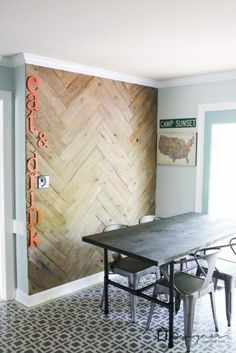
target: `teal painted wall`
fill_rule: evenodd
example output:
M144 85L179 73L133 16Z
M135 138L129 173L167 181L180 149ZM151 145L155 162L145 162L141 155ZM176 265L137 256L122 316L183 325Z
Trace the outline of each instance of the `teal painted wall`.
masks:
M0 66L0 90L8 91L13 92L14 92L14 71L12 68L4 67Z
M213 103L236 102L236 80L223 81L174 87L164 88L158 89L158 119L180 118L197 117L199 105ZM195 207L196 167L187 167L167 166L157 165L157 215L164 217L194 211Z
M26 224L25 197L25 65L23 65L14 69L0 66L0 90L12 92L12 123L13 129L12 133L13 139L13 148L14 154L12 159L14 175L13 175L15 195L13 214L16 219ZM24 237L17 235L14 240L16 262L15 279L16 287L28 295L28 279L27 248L26 237Z
M13 68L6 67L2 66L0 66L0 91L6 91L11 93L11 117L10 115L12 130L12 137L11 135L12 143L12 151L14 151L15 146L14 139L14 93L15 89L14 82L14 72ZM12 283L13 281L15 288L16 286L16 271L15 250L16 242L15 235L11 235L13 236L14 265L15 269L14 272L7 275L12 277L8 279ZM9 162L13 163L12 164L13 178L13 184L14 184L14 172L15 168L14 163L14 153L13 153L12 158ZM13 218L15 213L14 204L14 185L13 185L12 196L13 200L12 211ZM4 120L6 117L8 120L8 116L4 116Z

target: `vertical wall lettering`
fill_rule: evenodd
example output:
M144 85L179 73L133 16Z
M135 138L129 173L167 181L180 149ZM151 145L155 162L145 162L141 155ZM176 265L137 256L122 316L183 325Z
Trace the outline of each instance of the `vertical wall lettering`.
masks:
M41 223L41 211L35 203L35 190L37 187L37 178L39 174L39 154L37 151L33 151L31 156L27 160L27 181L28 203L27 213L28 233L28 245L31 247L39 245L40 242L35 227ZM28 92L26 103L26 107L28 111L27 118L28 122L27 123L29 133L36 137L37 145L40 148L48 148L48 143L45 132L37 130L37 112L39 109L39 99L37 94L39 87L39 81L37 77L33 76L29 76L26 81L26 87Z

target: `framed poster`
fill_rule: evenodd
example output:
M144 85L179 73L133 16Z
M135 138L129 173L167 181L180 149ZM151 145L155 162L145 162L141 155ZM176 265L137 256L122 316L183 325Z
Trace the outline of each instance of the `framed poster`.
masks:
M197 135L195 132L159 132L158 136L157 149L157 164L173 165L192 166L196 166L196 157Z

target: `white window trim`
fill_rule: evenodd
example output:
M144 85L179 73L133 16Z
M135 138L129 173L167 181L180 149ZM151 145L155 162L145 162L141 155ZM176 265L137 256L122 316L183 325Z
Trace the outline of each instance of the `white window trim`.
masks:
M15 297L14 279L15 275L14 266L14 257L13 234L13 191L12 168L13 159L12 138L12 128L11 105L11 92L0 91L0 99L3 103L3 114L0 114L0 165L0 239L0 295L2 300L9 300Z
M195 203L195 212L202 212L202 202L203 180L203 175L204 153L204 138L205 116L206 112L211 111L232 110L236 110L236 102L228 102L224 103L220 103L206 104L199 105L198 110L198 135L197 158L196 180Z

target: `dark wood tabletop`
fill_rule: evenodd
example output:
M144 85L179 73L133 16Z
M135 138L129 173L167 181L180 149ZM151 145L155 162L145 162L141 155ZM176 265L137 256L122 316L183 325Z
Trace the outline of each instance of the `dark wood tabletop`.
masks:
M116 251L128 256L132 256L150 262L150 264L159 266L200 249L215 244L215 243L236 233L236 220L228 219L221 219L207 215L193 212L163 219L147 223L130 226L126 228L115 230L108 232L100 233L83 237L82 240L88 243L110 250Z

